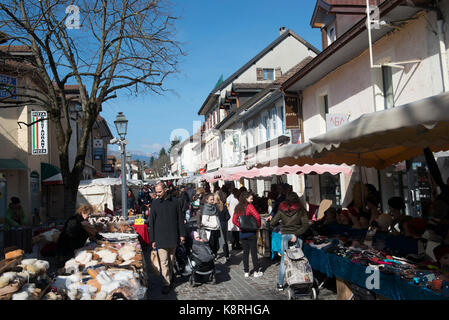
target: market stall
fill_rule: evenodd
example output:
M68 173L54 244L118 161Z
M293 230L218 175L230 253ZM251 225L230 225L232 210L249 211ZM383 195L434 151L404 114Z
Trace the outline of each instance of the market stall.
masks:
M88 204L94 206L97 210L102 211L106 203L110 209L120 207L121 199L121 179L117 178L103 178L101 179L85 180L81 181L78 188L77 201L77 206ZM127 180L127 188L130 188L136 197L143 185L143 183L139 180Z
M104 241L90 242L83 247L77 250L74 257L66 262L62 271L54 280L51 286L52 290L47 298L53 300L57 299L78 300L140 300L145 298L147 287L147 277L145 261L139 235L131 225L121 217L104 217L102 218L91 218L90 223L94 225L103 237Z

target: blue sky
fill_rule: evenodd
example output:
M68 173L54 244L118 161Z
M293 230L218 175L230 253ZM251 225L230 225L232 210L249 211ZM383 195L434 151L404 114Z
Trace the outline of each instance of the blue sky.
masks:
M280 1L260 0L171 0L174 7L174 14L180 18L176 24L177 32L176 39L182 43L182 47L186 54L179 64L179 73L166 80L164 87L169 90L162 96L149 94L133 97L118 93L118 98L106 103L103 107L102 115L107 121L113 134L117 134L113 122L118 111L122 111L129 121L128 134L129 145L127 149L134 153L147 154L158 152L162 146L168 147L172 130L180 128L187 130L189 134L193 134L193 121L203 121L202 117L198 116L198 111L222 73L225 79L238 69L279 36L279 28L283 26L292 30L316 47L321 50L320 30L310 28L310 22L316 0L284 0ZM110 146L114 151L116 146Z

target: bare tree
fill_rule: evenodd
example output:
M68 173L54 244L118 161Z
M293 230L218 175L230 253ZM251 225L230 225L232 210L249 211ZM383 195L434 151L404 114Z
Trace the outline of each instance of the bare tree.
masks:
M172 8L168 2L163 0L70 0L2 0L0 4L0 30L6 34L8 45L25 45L31 49L32 58L26 61L42 81L40 92L33 93L28 90L17 103L31 103L42 106L47 111L56 131L61 170L64 182L64 204L65 215L74 214L77 191L84 167L88 141L93 125L102 109L103 103L117 97L116 92L126 89L129 94L151 92L160 94L164 91L163 82L169 74L177 72L178 59L183 53L179 44L174 39L176 18L171 15ZM69 116L71 101L64 91L66 84L76 84L80 91L78 99L82 108L81 117L82 134L78 142L74 168L69 168L69 145L72 134Z

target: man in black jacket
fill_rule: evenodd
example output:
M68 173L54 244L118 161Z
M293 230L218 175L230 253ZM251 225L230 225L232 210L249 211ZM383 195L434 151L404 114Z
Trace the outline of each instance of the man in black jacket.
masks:
M179 242L185 241L185 233L184 216L182 210L180 201L171 195L167 193L167 188L164 183L160 182L156 186L155 190L158 197L152 204L149 220L149 236L153 251L157 249L160 260L164 286L163 284L162 294L168 294L170 289L173 270L173 261L176 248Z

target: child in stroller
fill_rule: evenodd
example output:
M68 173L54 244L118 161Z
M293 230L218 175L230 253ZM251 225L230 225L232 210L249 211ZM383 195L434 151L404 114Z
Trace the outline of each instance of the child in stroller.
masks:
M200 235L197 231L193 231L191 235L192 235L192 243L191 254L187 256L188 263L191 270L191 273L189 281L192 286L196 285L197 276L207 276L208 281L212 282L214 285L216 281L215 276L216 271L214 261L214 256L211 250L208 242L205 238L200 236Z

